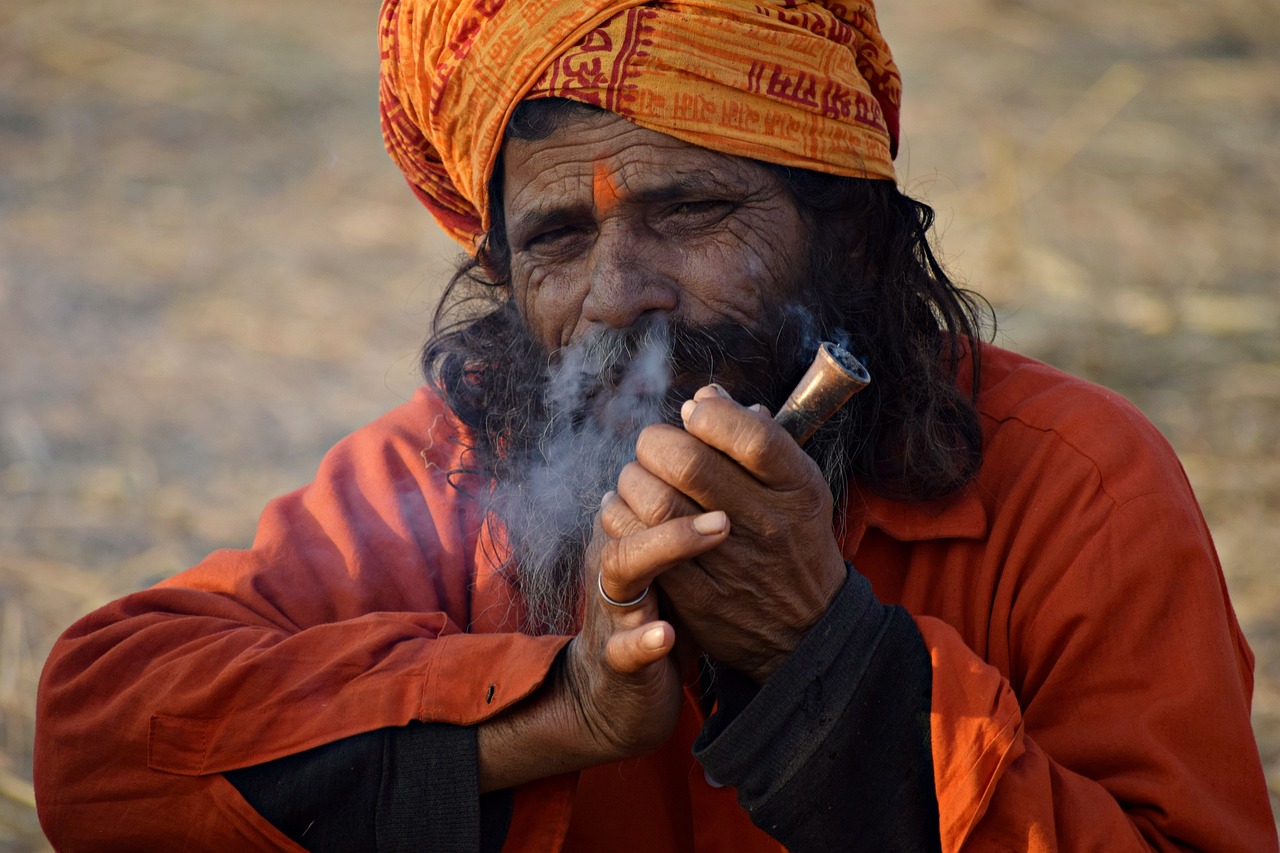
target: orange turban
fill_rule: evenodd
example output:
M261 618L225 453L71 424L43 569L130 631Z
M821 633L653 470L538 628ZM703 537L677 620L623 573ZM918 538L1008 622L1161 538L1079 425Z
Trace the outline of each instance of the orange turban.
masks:
M473 252L488 225L488 184L509 118L520 100L556 96L594 104L650 129L715 151L840 175L892 180L901 86L899 74L879 30L871 0L827 0L823 2L723 0L384 0L380 26L382 130L386 146L419 198L449 234Z

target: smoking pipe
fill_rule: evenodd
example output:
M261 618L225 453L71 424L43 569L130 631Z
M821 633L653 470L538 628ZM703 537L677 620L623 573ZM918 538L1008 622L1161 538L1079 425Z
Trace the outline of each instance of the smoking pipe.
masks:
M855 394L866 387L872 379L862 362L843 348L832 342L823 342L809 368L778 411L774 418L801 446Z

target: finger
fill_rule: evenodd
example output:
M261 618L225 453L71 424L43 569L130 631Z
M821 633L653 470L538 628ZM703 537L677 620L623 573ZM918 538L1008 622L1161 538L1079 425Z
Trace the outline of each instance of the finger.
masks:
M649 526L644 523L631 508L627 501L616 492L609 490L602 499L599 520L602 529L610 538L619 539L645 529Z
M698 556L722 543L729 534L729 520L724 512L717 511L694 516L674 519L620 538L610 538L603 544L600 554L600 586L608 596L616 601L631 601L652 583L653 579L671 566Z
M703 388L683 405L681 412L686 432L729 457L763 483L773 488L785 490L800 487L810 478L808 457L790 436L762 409L744 407L726 397Z
M607 664L617 672L628 674L634 673L646 666L661 660L669 654L675 645L675 630L668 622L657 621L613 634L606 643L605 654Z
M618 492L636 516L647 526L654 526L673 518L699 514L704 509L688 497L655 475L638 462L631 462L621 470L618 480Z
M685 430L663 424L649 426L641 434L636 443L636 461L641 467L694 504L707 510L720 509L735 513L756 502L763 485L734 460Z
M643 519L633 508L631 502L617 492L609 491L603 496L598 520L603 531L611 537L617 539L634 534L672 519L665 517L656 517L656 512L650 509L651 520ZM646 476L650 478L673 496L671 505L677 507L674 517L688 517L703 514L703 509L652 475L645 472Z

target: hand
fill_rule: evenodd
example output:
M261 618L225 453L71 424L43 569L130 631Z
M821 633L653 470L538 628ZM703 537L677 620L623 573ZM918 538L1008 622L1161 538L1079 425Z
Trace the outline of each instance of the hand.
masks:
M583 631L570 642L560 684L597 759L596 763L628 757L653 750L670 736L682 703L680 674L670 654L675 644L675 628L659 618L657 594L648 594L639 604L623 608L606 602L598 593L597 583L614 601L629 601L642 594L666 568L693 558L722 543L729 533L723 512L676 518L620 536L609 536L598 522L587 553L585 581L585 610ZM618 501L612 493L605 496L604 505Z
M637 444L637 461L627 466L619 477L619 502L605 505L601 520L605 531L618 537L708 511L723 510L732 523L732 532L722 544L661 574L658 580L681 622L705 650L718 660L762 683L822 615L845 580L846 568L832 529L832 496L816 465L762 409L742 407L713 385L700 389L682 410L686 430L659 424L643 430Z
M677 518L652 526L637 526L631 535L609 536L597 523L584 568L586 590L583 631L569 642L549 680L529 697L480 725L478 736L478 779L481 792L513 787L532 780L642 754L664 743L676 723L682 700L680 675L671 655L676 639L673 625L659 618L656 590L634 606L621 608L606 603L597 592L597 576L606 592L617 601L633 600L669 565L688 560L723 542L728 533L725 517L717 513L708 518ZM603 503L621 503L611 493Z

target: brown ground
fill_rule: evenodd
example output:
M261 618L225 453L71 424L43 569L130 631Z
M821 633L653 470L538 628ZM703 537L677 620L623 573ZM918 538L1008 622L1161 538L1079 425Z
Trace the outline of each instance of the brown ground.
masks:
M7 0L0 8L0 726L0 851L44 850L31 806L30 751L34 689L40 666L56 633L95 604L183 568L217 546L245 544L264 501L303 482L332 441L407 396L415 384L414 357L445 262L452 255L381 152L375 109L374 5L316 0L159 2L155 0ZM905 145L898 162L907 187L935 202L952 267L993 302L1002 321L999 341L1111 386L1135 400L1178 447L1213 525L1239 615L1258 655L1255 724L1274 799L1280 803L1280 190L1280 24L1274 0L1074 0L885 0L881 18L906 74Z

